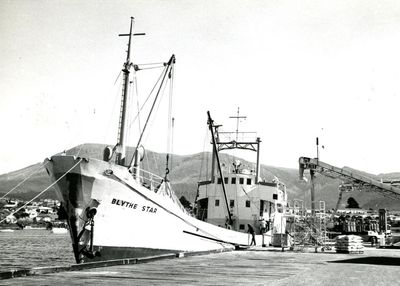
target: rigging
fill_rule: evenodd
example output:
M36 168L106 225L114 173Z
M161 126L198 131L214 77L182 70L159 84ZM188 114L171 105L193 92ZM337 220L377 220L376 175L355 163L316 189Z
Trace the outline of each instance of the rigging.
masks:
M122 69L123 75L123 91L121 97L121 106L119 123L118 132L118 138L117 143L118 147L116 159L116 163L120 165L125 165L126 149L125 143L126 131L125 129L127 112L127 107L126 109L129 84L129 78L130 70L133 64L130 59L131 50L131 46L132 36L141 36L146 34L144 33L132 33L133 29L134 22L134 18L132 16L131 19L130 30L129 34L119 34L119 36L129 36L127 54L126 62L125 62L123 70Z
M226 206L227 208L228 217L229 221L229 225L233 224L232 216L230 211L228 202L226 192L225 184L222 171L220 162L219 157L218 150L214 133L214 128L219 128L214 125L213 119L212 121L210 113L209 111L207 112L208 116L208 122L211 133L213 146L214 151L216 160L217 160L217 164L221 180L222 187Z
M141 143L142 139L150 118L162 88L167 75L168 75L172 67L175 62L175 57L173 54L170 59L166 65L165 71L164 71L160 85L152 105L148 116L135 148L134 154L132 159L130 163L130 170L133 171L134 176L136 174L138 161L137 151Z

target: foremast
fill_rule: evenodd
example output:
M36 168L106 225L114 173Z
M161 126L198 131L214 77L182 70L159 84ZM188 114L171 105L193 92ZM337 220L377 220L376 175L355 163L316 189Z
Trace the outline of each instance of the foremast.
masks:
M127 52L127 57L122 70L123 74L123 87L121 97L121 104L119 121L118 132L117 144L116 157L116 164L125 166L126 156L126 138L127 132L126 128L127 120L127 99L129 90L129 86L130 80L129 81L130 74L130 70L134 64L131 61L131 48L132 36L136 36L145 35L145 33L137 33L133 34L134 17L131 17L130 31L129 34L120 34L119 36L129 36Z

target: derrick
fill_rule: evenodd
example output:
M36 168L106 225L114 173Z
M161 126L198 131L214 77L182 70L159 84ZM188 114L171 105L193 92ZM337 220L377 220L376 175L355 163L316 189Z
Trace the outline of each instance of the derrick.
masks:
M316 158L300 157L299 160L299 176L302 181L303 179L305 170L309 170L311 177L311 183L313 187L314 174L317 172L327 177L342 180L342 184L338 187L340 191L349 191L354 190L373 191L382 194L382 195L396 199L400 199L400 187L395 183L398 181L380 181L353 170L349 170L333 166L323 162Z

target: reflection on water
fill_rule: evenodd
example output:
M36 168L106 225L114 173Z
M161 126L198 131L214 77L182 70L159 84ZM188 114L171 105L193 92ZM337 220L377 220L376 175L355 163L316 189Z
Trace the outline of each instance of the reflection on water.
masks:
M54 234L47 230L39 230L32 229L28 230L16 230L13 232L0 232L0 272L15 269L49 266L66 266L75 263L72 250L69 233L63 234Z

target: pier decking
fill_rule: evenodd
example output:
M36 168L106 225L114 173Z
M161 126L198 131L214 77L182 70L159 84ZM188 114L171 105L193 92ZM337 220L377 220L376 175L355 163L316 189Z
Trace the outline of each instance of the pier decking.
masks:
M57 273L40 274L39 270L36 275L4 280L0 281L0 285L54 285L58 284L71 285L353 285L398 285L400 280L400 249L384 249L366 248L365 253L356 255L338 254L331 252L316 253L282 252L278 249L254 248L250 250L220 253L172 259L173 255L162 257L165 259L152 259L131 265L119 265L96 268L75 267L80 271L70 271L73 269L59 269Z

